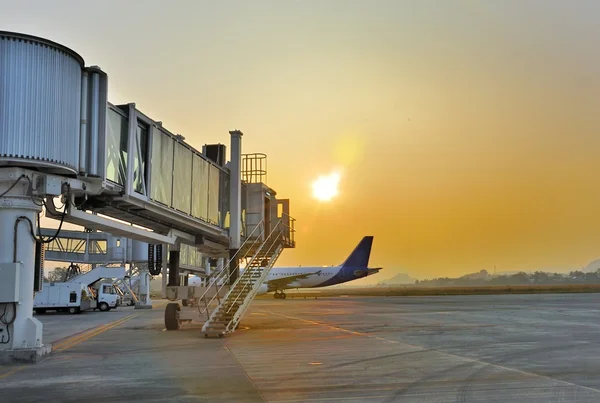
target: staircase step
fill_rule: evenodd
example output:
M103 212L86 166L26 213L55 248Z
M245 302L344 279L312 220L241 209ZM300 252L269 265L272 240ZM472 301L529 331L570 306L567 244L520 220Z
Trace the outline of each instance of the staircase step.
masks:
M258 287L261 286L269 272L279 256L281 252L282 245L279 239L269 241L256 248L244 249L245 253L244 257L252 257L244 271L232 286L226 297L220 300L219 304L211 314L203 329L206 335L221 336L226 333L234 331L235 327L245 313L253 299Z
M221 330L225 329L227 324L222 322L212 322L214 323L210 323L207 327L206 330Z

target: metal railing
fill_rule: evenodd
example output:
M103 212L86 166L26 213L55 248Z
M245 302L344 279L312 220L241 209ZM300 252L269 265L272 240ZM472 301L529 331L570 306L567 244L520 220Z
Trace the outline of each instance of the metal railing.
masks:
M282 213L282 216L279 218L280 222L283 222L282 234L286 243L292 246L295 246L295 223L296 219L285 213Z
M241 172L242 180L248 183L262 183L266 184L267 180L267 155L262 153L253 153L251 154L242 154L241 167Z
M235 299L229 305L225 313L229 313L231 309L240 298L248 285L252 287L248 295L243 298L243 302L236 311L233 318L227 321L226 331L229 331L231 323L240 316L245 311L248 301L252 300L252 291L257 291L257 286L264 278L268 273L267 269L263 271L253 283L253 275L261 271L261 266L258 259L269 258L269 262L265 268L266 269L275 261L270 254L275 247L277 254L281 253L281 246L282 220L279 220L273 229L255 253L244 272L232 286L229 292L225 295L224 300L228 301L231 297L235 296ZM208 317L203 329L211 322L211 316L217 313L216 308ZM245 282L241 290L235 290L240 282ZM266 252L264 249L265 245L268 245ZM208 312L208 303L205 311ZM258 262L257 266L254 265Z
M228 284L234 272L229 270L232 261L237 261L236 265L239 269L239 263L240 255L247 253L247 251L252 250L257 244L262 243L261 236L264 233L263 228L263 221L261 221L253 230L243 243L236 253L232 257L223 268L221 272L213 279L213 284L208 286L204 292L198 299L205 301L205 309L201 311L199 305L198 308L199 312L203 314L208 311L210 304L216 299L220 302L220 298L219 294L224 287ZM215 294L207 303L206 296L214 284L215 290ZM259 233L255 234L258 229ZM219 286L219 282L223 283Z
M92 270L92 264L81 264L81 265L71 263L68 268L66 272L64 281L70 281L75 278Z
M268 265L262 269L262 272L259 277L253 284L251 280L252 287L244 299L244 302L240 305L227 325L225 331L228 332L236 328L238 323L251 303L254 299L260 287L270 272L270 267L271 269L277 260L283 249L283 244L280 242L274 245L276 250L274 252L270 257ZM233 303L227 311L228 314L229 312L234 305Z
M238 290L237 295L225 313L229 313L234 305L236 303L246 290L248 286L254 287L255 284L261 280L267 266L266 265L261 273L260 269L264 267L259 264L258 265L249 267L241 277L240 282L243 277L247 277L248 281L244 285L241 290ZM276 236L281 234L281 220L269 235L264 244L268 246L268 250L263 253L265 257L269 257L269 264L272 264L274 259L271 259L271 253L276 251L276 249L280 247L280 243L276 242ZM260 273L255 282L251 281L256 273ZM272 236L276 233L275 237ZM253 262L249 263L252 265Z

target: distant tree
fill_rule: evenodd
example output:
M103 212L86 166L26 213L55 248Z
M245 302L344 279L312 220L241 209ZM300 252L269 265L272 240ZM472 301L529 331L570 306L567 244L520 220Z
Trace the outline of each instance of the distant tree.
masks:
M588 283L596 283L600 282L600 277L597 272L588 272L590 273L585 273L585 282Z
M543 284L548 282L549 280L549 274L541 271L536 271L533 275L532 277L533 281L537 284Z
M515 274L510 277L510 282L513 284L525 284L529 283L529 279L530 279L528 274L524 272L520 272Z
M585 280L586 276L586 275L583 271L579 271L579 270L577 271L571 271L569 274L569 278L573 279L574 280L578 280L582 281Z
M490 280L490 284L495 285L508 285L509 283L508 276L506 275L499 275L494 277Z

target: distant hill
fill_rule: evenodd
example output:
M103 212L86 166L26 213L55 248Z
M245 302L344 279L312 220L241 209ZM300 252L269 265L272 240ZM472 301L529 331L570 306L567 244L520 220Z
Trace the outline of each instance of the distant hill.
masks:
M599 271L598 270L600 269L600 258L589 263L582 271L586 273Z
M378 285L397 285L414 284L416 280L405 273L400 273L391 278L378 283Z

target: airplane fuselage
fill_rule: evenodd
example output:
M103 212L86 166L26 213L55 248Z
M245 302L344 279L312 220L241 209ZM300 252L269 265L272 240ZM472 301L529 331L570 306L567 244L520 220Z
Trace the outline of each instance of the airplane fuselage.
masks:
M283 291L287 289L310 288L317 288L335 285L362 278L376 273L382 268L368 268L368 264L373 238L371 235L363 238L351 254L341 265L335 266L312 266L290 267L275 267L270 270L264 282L259 289L258 294L264 294L270 292L276 292L276 298L285 297Z
M272 268L258 294L263 294L271 292L283 291L287 289L312 288L317 288L330 286L343 283L365 277L369 275L377 273L379 269L368 269L337 266L321 267L317 266L313 267L307 266L301 267L280 267ZM281 281L281 279L294 278L290 281Z
M307 266L303 267L276 267L272 268L266 280L267 283L273 280L286 277L306 275L306 278L295 279L286 286L285 289L302 288L310 288L321 287L331 285L331 280L338 276L341 268L339 266L319 267L312 267Z

